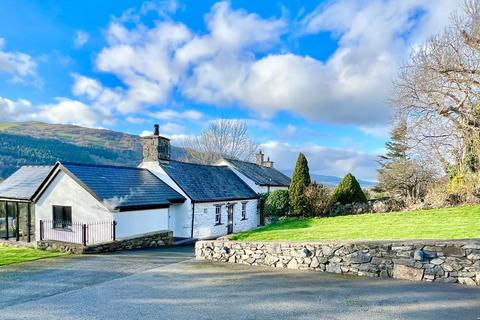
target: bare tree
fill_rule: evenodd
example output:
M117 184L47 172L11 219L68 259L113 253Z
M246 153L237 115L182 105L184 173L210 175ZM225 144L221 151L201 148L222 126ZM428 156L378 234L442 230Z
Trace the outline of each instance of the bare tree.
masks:
M407 120L409 131L409 146L428 161L434 160L445 170L453 164L463 168L467 166L474 170L480 170L480 162L470 161L480 155L480 106L479 102L480 88L480 0L466 0L462 11L452 16L451 25L441 34L431 39L422 47L417 49L413 52L409 63L403 67L398 80L395 84L395 94L394 103L398 117Z
M225 119L220 119L210 124L208 128L202 132L200 136L188 139L184 142L183 146L186 151L186 155L184 160L204 164L211 164L219 160L223 157L248 161L252 159L255 153L258 148L258 144L253 141L248 132L248 128L245 122L241 121Z

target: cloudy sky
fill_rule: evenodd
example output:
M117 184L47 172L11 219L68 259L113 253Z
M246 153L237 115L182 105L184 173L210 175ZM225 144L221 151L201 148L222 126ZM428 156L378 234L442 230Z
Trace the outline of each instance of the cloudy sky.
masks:
M320 1L279 0L265 1L143 1L135 0L111 1L84 0L72 1L1 0L0 5L0 121L35 120L105 128L139 134L159 123L163 134L178 142L185 136L198 134L210 122L221 117L246 121L254 137L281 169L293 167L298 152L305 152L313 173L340 176L350 172L364 179L375 180L375 157L382 151L388 135L391 111L388 102L392 81L411 50L442 29L461 0L354 0Z

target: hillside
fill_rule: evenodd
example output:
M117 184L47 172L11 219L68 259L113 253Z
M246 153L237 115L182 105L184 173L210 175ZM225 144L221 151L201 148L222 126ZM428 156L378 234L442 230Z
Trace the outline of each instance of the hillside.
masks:
M16 170L19 166L29 164L52 164L57 161L123 165L128 166L137 166L141 160L142 152L141 138L137 136L108 130L87 128L70 125L49 124L37 122L26 122L20 123L0 122L0 179L4 179ZM172 146L172 157L178 159L182 154L181 149Z

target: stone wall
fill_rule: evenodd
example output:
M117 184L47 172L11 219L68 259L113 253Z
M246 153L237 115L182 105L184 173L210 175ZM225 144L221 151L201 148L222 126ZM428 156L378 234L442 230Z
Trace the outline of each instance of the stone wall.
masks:
M80 244L69 243L63 242L46 240L37 242L37 248L45 250L53 250L76 254L81 254L96 253L109 252L136 249L158 247L173 245L173 231L157 231L129 238L125 238L114 241L84 246Z
M459 283L474 286L480 286L480 240L425 241L351 242L290 242L239 242L219 239L219 240L197 242L195 252L197 259L262 266L306 270L363 276L392 278L419 281Z

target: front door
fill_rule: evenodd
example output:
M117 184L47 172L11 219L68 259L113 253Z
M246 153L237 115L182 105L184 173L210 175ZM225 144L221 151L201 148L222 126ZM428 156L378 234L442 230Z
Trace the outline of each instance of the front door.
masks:
M234 205L232 204L227 206L228 222L228 229L227 233L230 234L234 233L233 232L233 215L234 209L233 211Z

